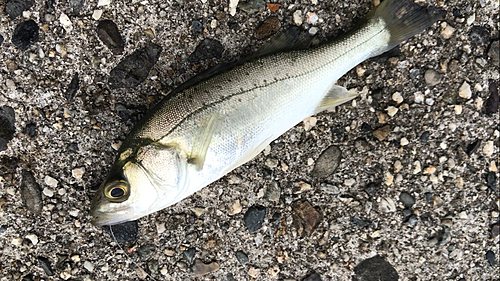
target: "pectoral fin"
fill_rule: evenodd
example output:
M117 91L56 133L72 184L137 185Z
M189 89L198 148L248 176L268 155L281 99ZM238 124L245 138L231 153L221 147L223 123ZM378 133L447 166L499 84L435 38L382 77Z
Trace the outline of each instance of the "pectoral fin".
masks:
M188 163L196 165L198 171L203 170L203 167L208 149L215 131L217 127L219 120L218 115L212 115L208 120L203 130L201 130L199 134L195 137L191 153L189 158Z
M356 91L349 91L345 88L341 86L336 85L332 85L328 92L320 103L316 108L314 114L319 113L327 109L332 108L353 99L359 95Z

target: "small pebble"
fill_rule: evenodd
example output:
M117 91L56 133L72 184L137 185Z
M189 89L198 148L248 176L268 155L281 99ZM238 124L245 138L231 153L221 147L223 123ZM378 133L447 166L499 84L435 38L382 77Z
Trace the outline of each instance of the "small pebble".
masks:
M436 167L435 167L431 165L431 166L426 167L423 172L423 174L425 174L430 175L435 173L436 171Z
M72 171L72 176L76 179L82 179L83 176L85 172L85 168L83 167L77 167L79 168L74 168Z
M59 182L55 179L47 175L46 175L44 179L45 184L49 186L49 187L53 187L53 188L57 187L58 183Z
M53 276L54 274L54 272L51 267L50 262L47 258L41 256L37 257L37 258L39 262L40 266L48 276Z
M392 100L399 104L403 102L404 100L400 92L395 92L392 96Z
M250 267L248 271L248 275L253 278L257 278L260 274L260 269L254 268L255 267Z
M393 106L390 106L385 109L389 116L392 117L397 113L399 109Z
M72 23L70 19L65 13L61 13L59 20L62 26L68 33L72 31L73 29Z
M315 165L311 173L313 177L322 178L327 178L334 173L337 169L342 159L342 151L336 146L331 146L324 151L322 153L315 162Z
M301 236L305 235L310 236L322 220L322 214L317 211L309 202L305 201L295 201L292 205L294 224L296 226L298 234Z
M109 225L105 226L101 226L105 231L112 236L113 240L116 240L116 242L121 243L126 242L133 241L137 239L138 227L138 222L136 221L131 221L127 222L110 226ZM113 234L111 235L111 229Z
M23 12L28 10L35 4L35 0L8 0L5 6L4 12L9 15L10 19L13 20L23 14Z
M379 128L374 131L373 130L373 134L379 141L383 141L387 136L391 130L391 129L389 125L385 125L385 126Z
M204 275L218 271L220 267L219 267L218 263L214 262L213 262L206 264L201 261L202 260L196 259L194 264L191 268L192 275L195 277L200 277Z
M439 84L441 77L439 73L433 70L427 70L424 75L424 78L427 85L432 86Z
M456 105L455 104L454 109L455 114L456 114L458 115L462 113L462 109L463 110L461 105Z
M186 260L188 264L193 264L194 259L196 252L195 248L190 248L183 251L183 255Z
M158 235L159 234L164 233L166 230L165 223L158 223L157 221L156 226Z
M406 192L402 192L399 197L399 200L402 202L406 209L408 209L412 207L415 203L415 201L414 197L410 194Z
M466 99L470 99L472 97L472 93L470 85L465 81L464 82L460 87L458 91L460 97Z
M401 146L405 146L409 144L409 142L407 138L403 137L402 139L401 137L400 144Z
M241 263L239 264L245 265L247 264L249 260L247 255L242 251L236 251L236 253L235 253L237 260Z
M447 39L451 38L454 32L455 32L455 28L449 25L445 25L447 26L443 28L441 32L441 36L445 39Z
M93 272L94 268L94 266L90 261L86 261L83 263L83 267L90 272Z
M98 10L94 10L92 14L92 18L97 21L98 20L100 19L103 13L103 10L99 9Z
M302 25L303 21L302 15L302 11L300 10L296 10L293 14L293 19L294 23L298 26Z
M52 197L54 195L54 191L46 187L46 189L45 187L42 192L45 196L49 197Z
M31 241L34 246L36 246L38 244L39 240L37 236L38 235L32 234L28 234L27 236L26 234L26 238Z
M312 24L314 24L318 22L319 18L315 13L310 12L306 14L306 19L307 23Z
M255 32L255 37L259 39L262 39L267 38L275 34L280 30L281 24L279 20L275 17L269 17L263 22L258 26Z
M20 189L22 199L25 206L31 213L36 214L40 214L42 210L43 205L42 200L42 195L40 187L37 182L35 178L31 172L23 169L22 174L22 179Z
M422 103L424 101L424 97L423 93L419 92L415 92L417 93L414 93L414 101L417 103Z
M206 38L199 43L195 49L188 58L188 62L197 62L208 59L217 58L221 58L223 53L224 49L223 45L217 40L209 38Z
M483 152L485 156L489 157L493 154L494 150L494 145L493 141L487 141L484 146L483 148Z
M241 212L242 210L242 206L240 202L240 200L236 200L229 206L228 210L228 214L231 215L235 215Z
M361 262L354 267L354 273L353 280L366 281L373 281L377 280L380 281L399 280L399 276L397 272L393 266L383 258L377 255L371 258L366 259Z
M109 20L103 20L98 22L97 29L97 34L99 38L103 43L105 45L116 55L121 54L124 50L124 41L119 31L117 25L113 21Z
M99 7L104 6L109 6L111 2L111 0L98 0L97 6Z
M488 261L490 266L494 266L495 264L495 255L493 251L489 250L488 252L487 250L486 257L487 261Z
M236 12L236 9L238 5L239 0L229 0L229 12L231 16L235 16Z
M268 158L267 160L266 158L265 165L271 169L273 169L277 167L279 163L278 159L272 158Z
M12 36L12 44L22 51L26 50L33 44L39 41L39 29L38 25L35 21L31 20L27 20L18 24L15 29Z
M258 205L253 205L255 206L250 207L245 214L244 217L245 226L247 227L248 231L252 233L258 231L262 226L266 213L266 208L262 206Z
M389 198L390 197L384 197L386 198L381 198L379 208L380 206L380 210L386 213L395 212L396 210L396 205L393 199Z

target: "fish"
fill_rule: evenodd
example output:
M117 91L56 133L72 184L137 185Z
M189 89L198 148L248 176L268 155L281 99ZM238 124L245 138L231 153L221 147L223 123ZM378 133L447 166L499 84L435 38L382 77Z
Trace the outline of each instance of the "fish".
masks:
M361 62L390 50L402 42L426 29L442 17L442 11L438 8L421 6L412 0L386 0L370 12L357 28L341 37L314 47L268 52L252 58L223 71L214 71L213 75L196 76L169 94L140 120L127 136L120 148L108 175L96 192L91 204L90 215L94 224L99 226L120 224L137 219L171 206L210 184L256 156L275 139L306 118L354 99L359 94L336 84L338 79Z

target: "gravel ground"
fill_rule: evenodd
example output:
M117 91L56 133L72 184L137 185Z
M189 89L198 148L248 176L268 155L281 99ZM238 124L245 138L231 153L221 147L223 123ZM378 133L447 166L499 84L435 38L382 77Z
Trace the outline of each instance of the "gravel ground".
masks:
M453 280L495 280L499 275L499 196L498 192L499 140L498 91L499 79L498 40L499 0L460 1L426 1L447 11L444 19L387 55L366 61L344 76L338 84L364 92L361 97L348 104L306 120L272 143L264 153L227 176L175 205L114 231L117 239L129 241L117 244L103 229L91 225L88 215L91 197L115 158L117 146L144 112L175 87L207 67L240 58L258 49L274 33L299 24L321 42L350 29L375 3L371 0L323 1L276 1L280 7L256 0L231 12L227 0L98 0L0 0L0 276L0 280ZM133 74L124 83L118 63L142 47L141 63L132 64Z

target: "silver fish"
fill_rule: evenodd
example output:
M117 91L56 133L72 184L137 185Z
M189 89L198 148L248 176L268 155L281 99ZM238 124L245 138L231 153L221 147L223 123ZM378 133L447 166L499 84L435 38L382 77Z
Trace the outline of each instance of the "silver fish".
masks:
M310 49L286 51L259 57L241 64L229 70L180 88L169 95L141 120L131 132L122 146L110 173L97 192L91 206L91 215L96 225L112 225L140 218L176 203L220 178L253 158L274 140L292 127L306 118L355 98L357 94L335 84L338 78L363 61L386 51L433 24L440 17L439 13L415 4L412 0L386 0L370 13L360 27L342 38Z

